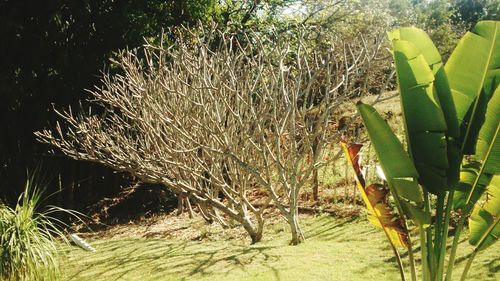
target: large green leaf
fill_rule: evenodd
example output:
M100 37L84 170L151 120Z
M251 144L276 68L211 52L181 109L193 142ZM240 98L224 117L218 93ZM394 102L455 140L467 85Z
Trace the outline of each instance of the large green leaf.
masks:
M427 190L435 194L441 194L446 190L450 189L447 174L449 168L446 137L447 127L440 101L434 88L434 74L421 51L412 42L400 39L393 39L392 43L402 107L406 128L406 132L409 142L409 146L416 167L420 176L419 181ZM439 60L431 54L432 59Z
M479 132L476 145L476 152L473 158L477 161L481 161L485 164L483 173L492 174L496 174L500 173L500 142L499 140L500 136L499 132L500 122L500 86L497 86L497 88L487 105L484 121Z
M482 250L494 243L500 235L500 226L499 221L500 217L500 176L496 175L492 179L488 189L486 201L481 205L476 205L469 219L470 237L469 242L480 250Z
M483 125L482 125L478 135L476 147L476 154L471 157L472 161L464 166L462 169L458 190L455 194L454 199L454 208L462 208L469 203L472 205L480 198L489 182L493 176L500 173L500 136L499 132L500 128L500 87L497 88L487 106Z
M465 164L462 168L460 174L460 181L454 194L453 202L453 206L455 210L462 209L466 206L469 200L469 196L471 193L472 187L476 184L475 190L470 199L470 201L475 202L479 199L485 190L487 185L491 182L491 175L482 174L480 179L476 182L477 177L480 170L481 164L475 161Z
M463 146L463 152L467 154L473 154L476 137L481 125L485 106L500 82L500 22L492 21L483 21L478 23L471 32L467 32L461 40L445 65L445 69L451 89L459 122L462 132L462 136L459 144Z
M428 226L430 222L430 214L423 211L422 200L422 193L417 183L418 174L408 154L404 149L402 145L383 118L379 115L373 107L360 102L356 105L362 118L373 146L394 198L398 203L405 215L413 220L417 225Z
M403 40L413 43L423 56L434 76L434 90L436 91L447 126L447 130L445 133L447 137L447 146L448 170L446 171L449 188L455 186L459 179L459 172L462 159L461 149L457 140L460 136L460 132L455 105L453 101L452 95L448 80L440 54L432 41L425 31L412 27L401 28L389 33L390 40Z
M415 46L423 56L434 76L434 84L442 109L447 126L447 135L453 137L458 137L460 133L456 111L448 81L444 68L441 56L430 38L425 31L414 27L404 27L388 33L389 40L401 40L410 42L415 45Z

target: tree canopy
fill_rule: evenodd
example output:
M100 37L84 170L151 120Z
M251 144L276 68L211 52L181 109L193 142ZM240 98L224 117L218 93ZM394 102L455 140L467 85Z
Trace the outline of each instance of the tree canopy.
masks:
M0 72L0 125L4 132L0 142L0 186L2 191L20 188L26 168L47 159L44 155L48 148L35 142L33 132L38 130L55 121L56 117L52 110L54 104L60 107L77 104L89 97L85 90L99 84L100 70L110 70L109 58L121 50L137 48L146 41L156 41L163 30L181 25L214 24L234 30L249 28L260 30L277 29L282 32L290 31L293 26L308 25L329 29L333 34L347 36L382 33L398 25L416 25L424 28L437 43L445 57L464 30L480 19L497 19L499 15L499 3L493 0L473 1L464 0L444 1L391 0L377 1L346 0L330 1L293 0L189 0L115 1L111 0L97 1L46 1L4 0L0 3L0 51L4 55ZM67 160L58 160L51 165L57 170L68 164Z

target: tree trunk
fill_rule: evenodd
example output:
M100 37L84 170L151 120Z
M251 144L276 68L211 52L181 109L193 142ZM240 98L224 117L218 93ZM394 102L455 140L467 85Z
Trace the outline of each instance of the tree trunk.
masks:
M313 180L312 186L313 194L313 200L315 201L316 205L319 205L319 183L318 170L317 168L313 168L313 176L312 180ZM318 138L316 138L312 146L313 154L314 156L312 161L316 161L316 156L318 152L319 145L319 141Z
M183 213L184 209L184 196L182 194L178 194L177 199L178 199L177 214L177 215L181 215Z
M318 170L319 169L315 168L313 170L313 179L312 177L313 182L312 187L313 195L313 199L316 203L316 205L319 205L319 183L318 174Z
M228 228L229 226L225 221L223 217L221 217L219 213L218 214L217 209L213 208L212 207L213 212L213 216L223 228ZM223 212L225 212L224 210Z
M347 204L349 196L348 192L349 188L348 188L350 184L351 181L349 175L349 171L348 169L349 167L346 161L345 166L345 177L344 194L344 204Z
M85 191L88 202L93 202L94 194L94 189L93 180L95 177L95 168L94 164L90 163L92 164L88 165L88 172L84 175L87 176L86 183L86 189L85 187L86 193Z
M259 225L255 227L247 216L246 216L242 218L240 222L249 235L251 239L251 244L254 244L261 241L262 237L262 234L263 226Z
M64 206L64 193L63 195L64 190L63 186L61 173L59 173L58 176L58 183L57 202L57 206L65 207ZM56 212L55 214L59 220L64 220L64 217L63 212Z
M357 201L356 194L358 188L356 182L354 182L353 192L352 203L354 205L356 205Z
M257 236L255 237L257 238L256 242L260 242L262 238L263 234L264 224L264 220L261 213L257 215L257 227L256 232Z
M298 216L295 214L291 214L288 219L289 220L289 224L291 229L292 239L290 243L292 245L297 245L304 241L304 237L302 232L299 226L298 220Z
M74 195L76 182L74 181L77 181L76 176L76 172L75 165L76 164L72 163L68 166L70 166L70 171L69 184L67 188L66 194L67 194L66 200L66 204L65 208L71 209L75 209L74 202Z
M292 237L292 239L290 243L292 245L297 245L304 241L304 237L299 225L298 208L298 194L295 193L297 192L292 191L292 197L290 201L290 209L287 218L288 222L290 226Z
M188 212L190 219L193 219L194 217L194 215L191 203L190 204L190 200L188 196L187 195L184 199L188 210Z
M207 223L212 224L214 221L211 215L209 209L208 211L206 204L203 202L201 202L197 204L199 210L201 215L205 220Z

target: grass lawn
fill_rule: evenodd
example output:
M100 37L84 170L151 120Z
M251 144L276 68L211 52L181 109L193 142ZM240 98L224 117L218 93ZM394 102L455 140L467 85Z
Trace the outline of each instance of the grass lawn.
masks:
M285 224L281 223L269 226L264 241L256 245L249 245L247 241L239 239L219 241L187 241L153 238L118 238L91 240L92 245L97 248L97 253L90 253L71 246L65 258L63 280L218 280L383 280L398 280L399 276L392 253L384 237L383 232L371 226L364 220L345 221L326 216L302 217L302 225L308 241L298 246L291 246L287 244L289 237ZM497 243L476 257L469 275L469 280L499 280L500 258L500 244ZM454 274L459 277L465 263L465 257L472 249L463 238L458 255L458 269Z

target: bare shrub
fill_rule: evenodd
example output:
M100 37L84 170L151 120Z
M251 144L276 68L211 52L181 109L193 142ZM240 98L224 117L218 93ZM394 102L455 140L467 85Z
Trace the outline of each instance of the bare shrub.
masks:
M298 194L314 170L322 164L320 156L324 144L340 136L330 128L329 120L334 109L355 92L349 81L362 64L366 64L370 58L362 44L336 44L333 39L326 39L319 51L306 47L306 29L286 34L263 33L230 34L214 29L199 29L180 32L175 43L168 46L145 46L140 54L135 51L124 51L115 62L123 73L116 75L103 75L103 86L92 91L93 103L101 107L103 113L98 115L82 110L76 115L70 109L60 113L64 125L58 123L55 132L48 130L36 133L38 140L54 146L72 158L100 163L116 170L128 172L144 182L162 184L198 205L203 216L225 225L235 221L243 226L254 243L261 239L264 225L263 211L272 201L290 225L293 245L304 239L298 223ZM249 194L257 190L268 195L261 201L252 203Z

